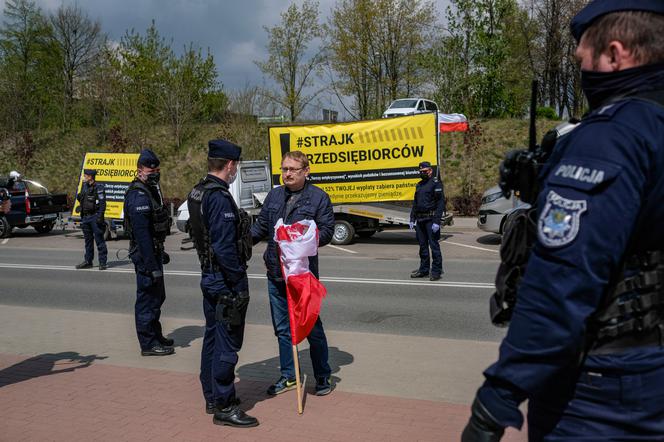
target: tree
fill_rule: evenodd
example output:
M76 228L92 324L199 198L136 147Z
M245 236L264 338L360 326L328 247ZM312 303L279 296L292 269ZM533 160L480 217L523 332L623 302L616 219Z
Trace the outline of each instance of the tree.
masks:
M55 97L59 95L58 85L51 80L57 75L56 55L58 50L50 44L50 29L39 8L32 2L25 0L8 0L5 4L4 14L5 19L3 28L0 32L0 50L1 54L0 73L0 121L4 133L4 144L3 148L13 152L17 162L25 171L41 144L39 137L41 129L48 126L56 114Z
M162 111L166 121L170 124L177 148L181 147L186 130L192 120L206 110L205 105L207 99L212 95L221 92L217 80L216 68L212 55L208 54L204 58L199 50L190 45L179 59L172 54L169 58L167 66L166 84L161 95Z
M54 86L52 82L54 65L52 56L54 52L49 43L50 30L44 17L35 3L27 0L8 0L5 5L4 13L5 17L4 27L0 32L0 48L2 57L0 94L2 98L2 113L5 127L12 133L34 130L40 128L52 110Z
M124 128L133 144L140 146L146 146L147 136L150 129L163 121L163 114L160 108L162 104L162 95L167 86L168 72L168 65L173 56L171 47L160 35L153 20L143 36L133 30L127 32L121 40L120 44L110 60L113 67L118 73L120 84L114 101L113 112L120 125Z
M362 119L379 116L390 101L403 96L409 96L418 91L425 80L424 73L418 61L421 53L429 48L435 31L435 10L432 2L417 0L339 0L326 27L330 52L329 65L337 74L339 81L334 86L341 94L354 96L357 116Z
M526 46L533 33L533 26L515 0L453 0L446 13L448 23L447 34L437 42L431 55L422 60L434 80L435 96L452 109L461 110L469 116L495 117L518 116L523 114L527 105L528 84L533 75L532 69L528 62Z
M62 4L50 18L53 39L59 50L64 94L62 106L62 129L68 129L70 125L70 115L75 95L80 91L76 90L76 82L87 77L98 62L98 57L102 47L103 39L100 22L91 20L81 9L77 4L67 5Z
M305 0L299 9L295 3L291 4L287 10L281 14L281 23L271 28L265 27L269 40L267 48L269 53L267 61L255 61L256 64L264 74L272 78L276 83L279 90L271 94L267 92L272 100L286 108L290 114L291 121L295 121L302 112L304 108L321 91L308 93L307 89L313 85L313 76L319 71L324 59L324 48L320 46L309 52L309 46L313 41L322 37L322 28L318 21L318 3L310 0Z

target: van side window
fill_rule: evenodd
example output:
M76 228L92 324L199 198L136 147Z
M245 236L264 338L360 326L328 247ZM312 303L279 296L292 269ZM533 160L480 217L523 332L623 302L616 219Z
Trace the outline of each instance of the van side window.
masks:
M420 110L425 110L425 107L424 100L420 100L418 104L418 105L417 109Z
M438 110L437 105L433 102L430 101L426 101L426 108L427 110L437 112Z

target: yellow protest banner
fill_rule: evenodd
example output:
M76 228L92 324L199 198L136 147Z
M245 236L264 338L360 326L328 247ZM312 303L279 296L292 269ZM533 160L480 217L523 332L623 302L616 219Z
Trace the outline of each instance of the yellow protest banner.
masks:
M299 150L306 154L310 164L310 181L330 194L333 203L370 202L412 200L419 177L418 166L421 161L429 161L434 168L434 174L437 173L438 155L438 131L436 114L429 113L410 116L334 124L269 127L270 159L273 185L282 184L280 166L282 155L289 151Z
M110 219L123 219L123 211L124 195L130 183L134 180L137 170L138 153L102 153L90 152L85 154L80 173L79 181L76 194L80 192L83 182L84 169L93 169L97 171L95 181L104 185L106 197L106 203L105 218ZM80 216L80 207L79 202L75 200L72 212L73 216Z

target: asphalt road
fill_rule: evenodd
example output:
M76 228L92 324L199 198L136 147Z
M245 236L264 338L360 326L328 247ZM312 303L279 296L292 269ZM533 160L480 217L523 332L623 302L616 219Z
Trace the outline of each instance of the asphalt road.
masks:
M490 325L488 314L488 300L493 291L493 282L498 262L499 237L476 230L467 222L465 227L445 227L442 244L445 273L441 281L413 280L408 275L418 266L417 243L413 232L403 231L381 232L373 237L345 247L327 246L320 250L321 277L328 290L321 315L326 329L487 341L499 341L505 332ZM66 309L128 313L132 313L135 294L135 278L132 265L126 258L127 240L109 241L109 271L75 270L74 265L82 261L83 240L80 231L59 231L41 236L29 228L15 231L12 238L0 241L0 304L62 308ZM199 269L194 250L180 250L184 235L178 232L169 237L166 247L173 260L166 268L167 299L163 309L163 316L201 319L201 301L199 286ZM271 324L262 256L265 244L258 244L249 267L251 302L247 320L254 324Z

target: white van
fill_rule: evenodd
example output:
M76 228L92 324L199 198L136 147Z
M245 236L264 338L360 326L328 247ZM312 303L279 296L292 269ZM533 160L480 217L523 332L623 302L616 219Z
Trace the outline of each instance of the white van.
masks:
M230 186L229 191L238 206L246 211L252 216L257 216L264 201L271 187L270 174L268 162L263 160L256 160L254 161L243 161L239 164L237 178ZM187 201L184 201L177 210L177 216L176 225L179 231L187 233L189 229L188 223L189 215Z
M393 101L385 112L383 113L382 117L385 118L400 116L411 115L428 112L438 112L438 107L436 103L430 100L419 98L405 98Z

